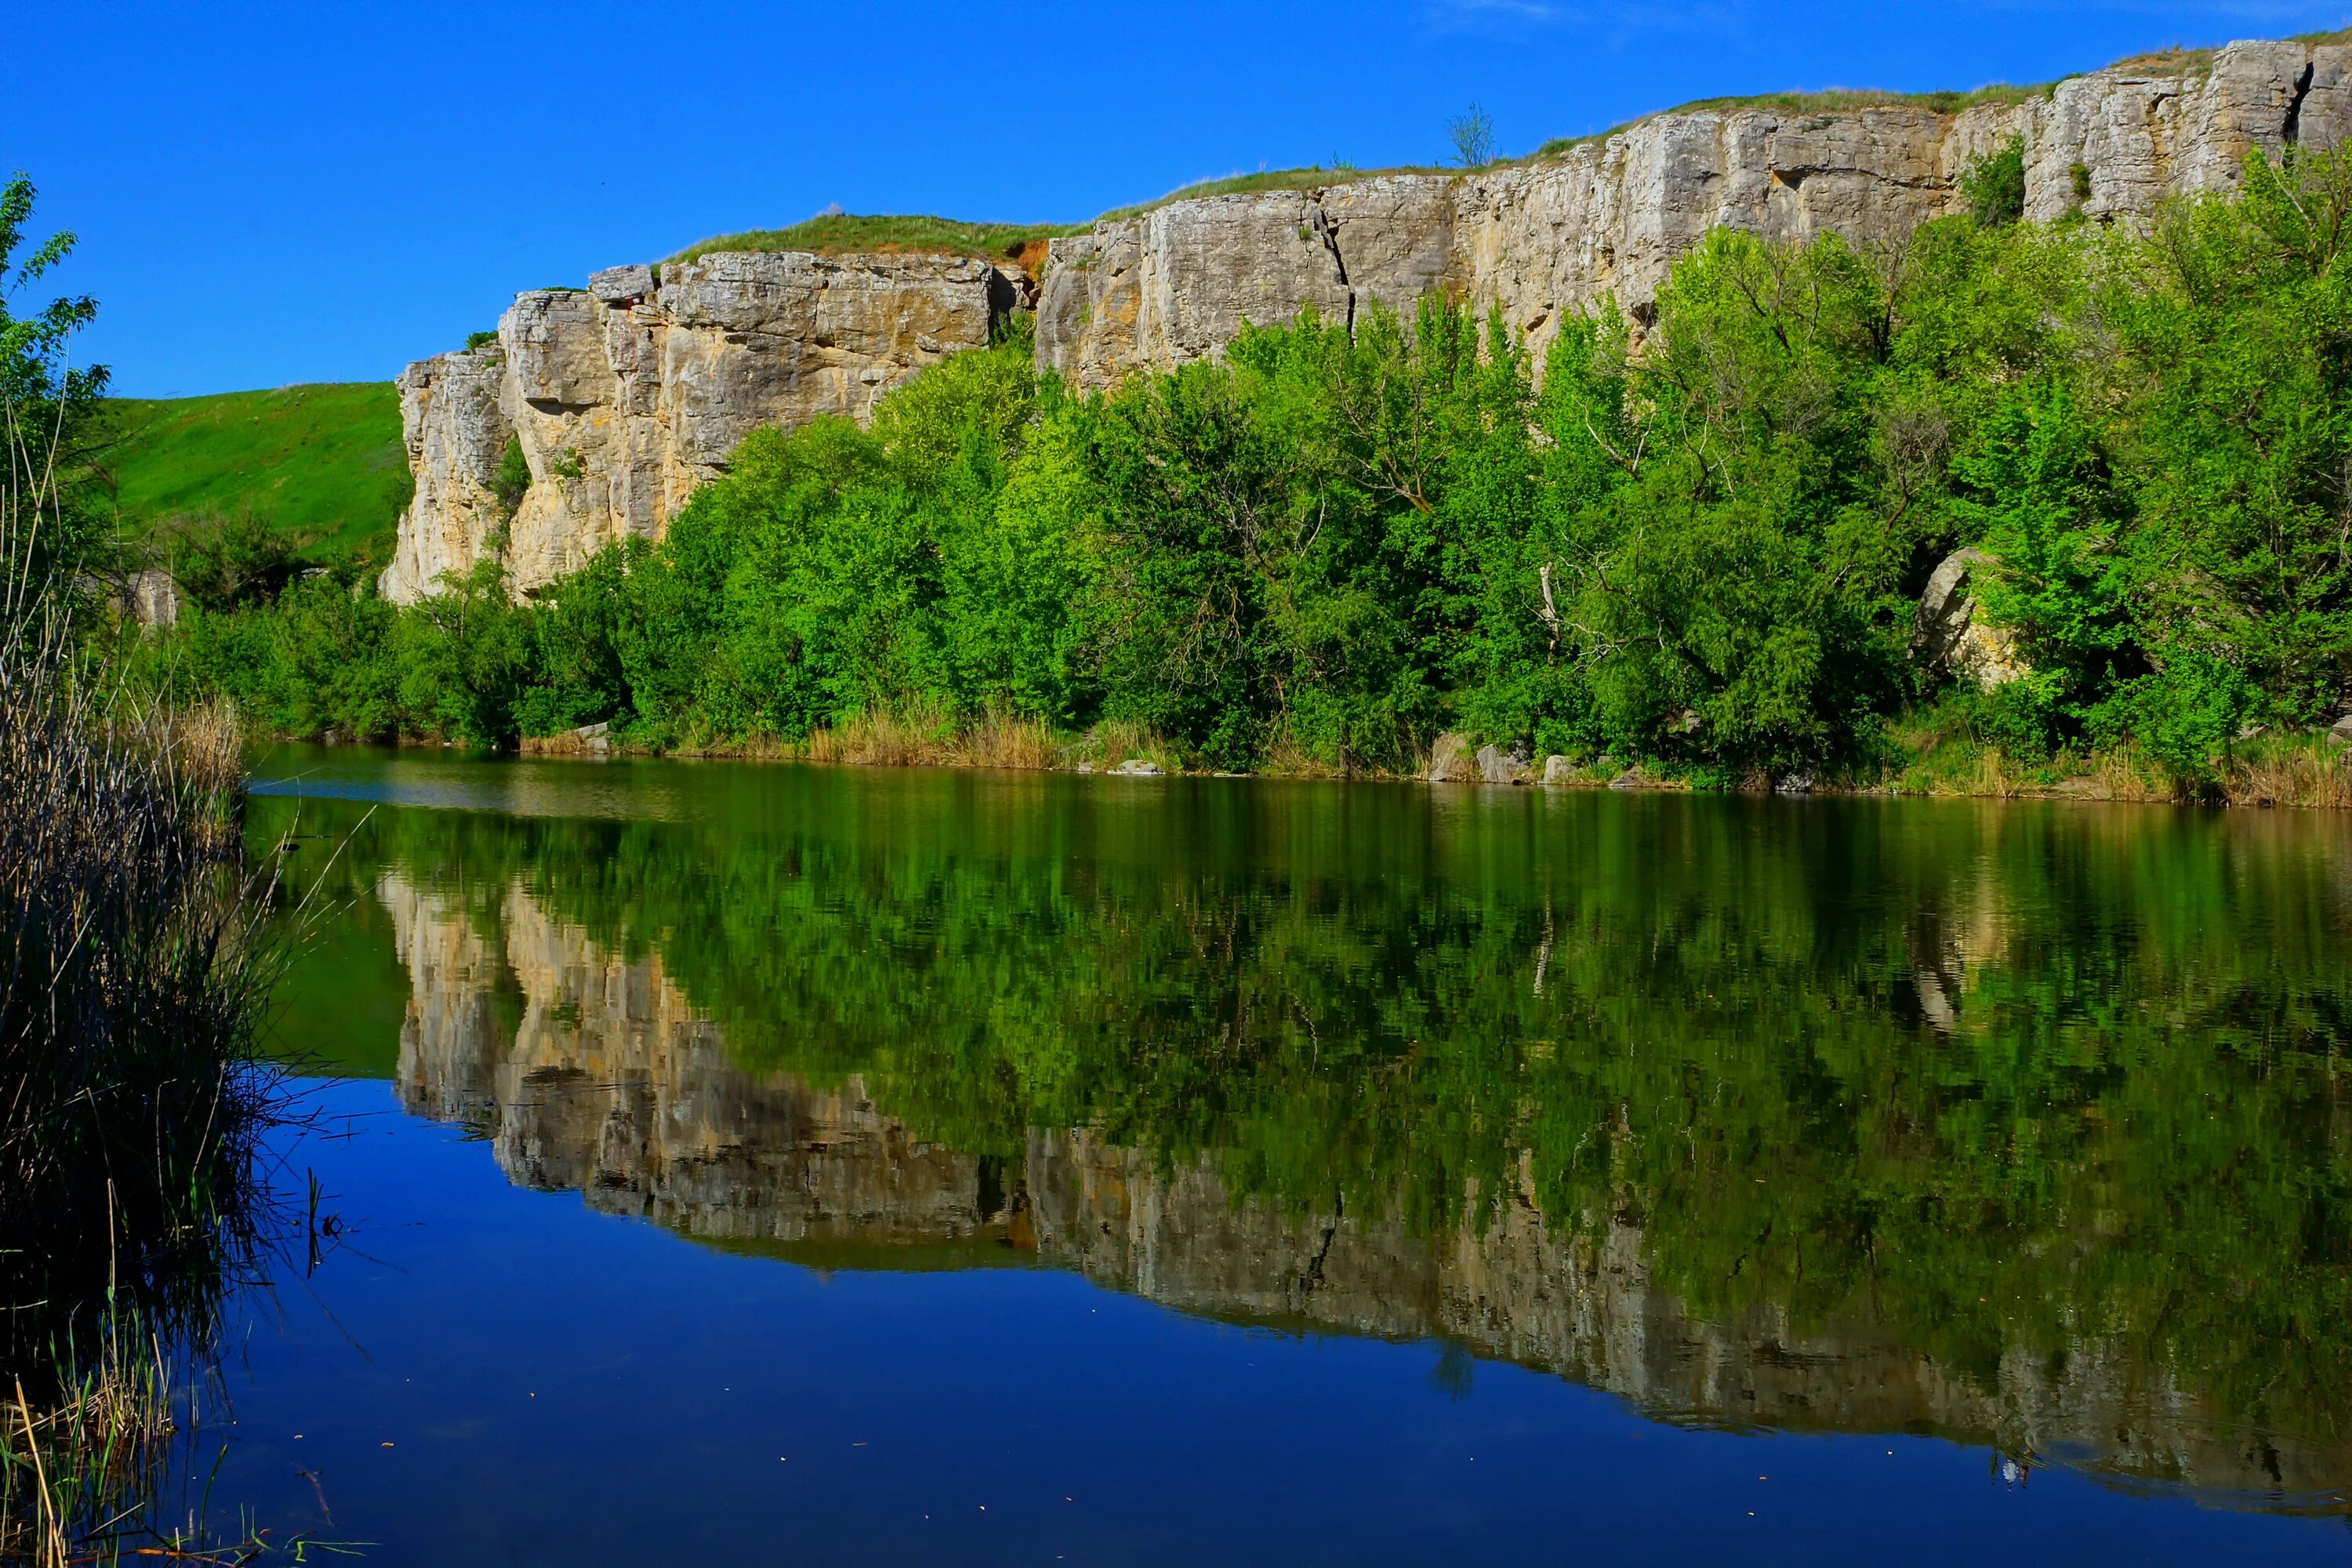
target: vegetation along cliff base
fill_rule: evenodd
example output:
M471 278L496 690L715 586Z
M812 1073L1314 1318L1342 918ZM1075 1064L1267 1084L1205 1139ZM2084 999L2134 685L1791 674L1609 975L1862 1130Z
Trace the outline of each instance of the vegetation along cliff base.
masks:
M1035 368L1024 321L884 397L873 418L753 432L656 542L631 538L520 598L490 559L407 606L377 599L356 567L265 592L233 584L131 652L159 678L231 696L268 731L511 746L603 725L587 747L868 760L1117 764L1116 750L1198 769L1415 774L1449 731L1576 775L1724 787L1801 778L1852 787L2343 803L2332 725L2352 690L2344 235L2352 171L2337 153L2251 156L2238 194L2172 202L2146 227L2017 222L2014 146L1970 172L1977 209L1890 245L1780 244L1719 230L1676 266L1644 324L1604 307L1564 326L1538 369L1498 318L1433 295L1414 313L1245 328L1221 357L1084 393ZM1922 601L1959 552L1975 563L1945 605Z

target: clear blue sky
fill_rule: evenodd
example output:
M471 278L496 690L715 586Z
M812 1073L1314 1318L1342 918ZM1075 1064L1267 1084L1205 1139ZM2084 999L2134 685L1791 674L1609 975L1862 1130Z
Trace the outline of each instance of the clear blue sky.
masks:
M1359 0L1344 4L900 4L499 3L115 4L18 5L0 29L0 173L23 168L41 188L36 229L72 228L81 244L60 285L99 298L101 316L79 355L113 365L120 392L158 396L323 380L377 379L491 324L516 289L583 281L592 268L658 257L706 235L793 222L828 205L1004 220L1078 220L1206 176L1346 159L1360 166L1438 160L1447 120L1475 100L1488 110L1506 153L1699 97L1828 85L1918 89L2052 79L2161 45L2276 36L2352 24L2352 0Z

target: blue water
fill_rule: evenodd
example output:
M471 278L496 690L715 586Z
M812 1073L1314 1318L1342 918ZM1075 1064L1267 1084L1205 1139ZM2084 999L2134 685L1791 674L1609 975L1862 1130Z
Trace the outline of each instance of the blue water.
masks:
M479 1142L401 1113L383 1084L308 1084L324 1128L290 1142L289 1165L315 1173L352 1234L309 1279L285 1278L244 1330L229 1376L236 1406L215 1494L246 1500L277 1528L366 1546L369 1563L640 1563L803 1560L1103 1563L1747 1560L1867 1563L2344 1561L2352 1542L2344 1521L2249 1514L2123 1489L2059 1468L2005 1483L1985 1451L1931 1438L1696 1431L1645 1419L1616 1398L1503 1363L1476 1362L1466 1383L1438 1377L1443 1347L1236 1327L1174 1313L1056 1271L830 1272L707 1249L648 1224L591 1213L575 1195L520 1191L502 1177Z
M257 848L288 842L312 913L272 1037L304 1074L269 1173L284 1210L265 1285L236 1295L182 1485L194 1507L374 1563L1045 1562L2344 1562L2352 1550L2352 829L2329 816L1881 801L1799 803L1514 791L477 759L306 748L270 759L250 819Z

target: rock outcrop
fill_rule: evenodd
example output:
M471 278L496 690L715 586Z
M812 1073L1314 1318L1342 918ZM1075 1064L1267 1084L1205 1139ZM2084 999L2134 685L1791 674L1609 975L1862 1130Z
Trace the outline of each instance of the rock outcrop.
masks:
M1479 767L1468 738L1459 731L1447 731L1439 735L1433 744L1426 777L1431 783L1475 782L1480 778Z
M1084 386L1107 386L1138 367L1172 368L1218 353L1247 322L1279 323L1307 309L1351 324L1376 302L1403 313L1433 289L1501 313L1538 362L1564 321L1612 297L1640 328L1675 261L1717 226L1799 241L1832 230L1862 244L1889 244L1963 205L1958 181L1973 162L2019 137L2026 152L2026 216L2138 219L2168 195L2229 189L2249 151L2337 142L2352 130L2352 46L2239 43L2213 54L2109 68L2012 101L1989 101L1950 114L1904 102L1822 111L1765 106L1698 109L1659 115L1548 157L1470 174L1384 174L1299 188L1173 201L1051 243L1037 285L1020 268L961 258L739 253L596 273L588 289L523 293L500 321L499 344L413 364L399 382L415 493L383 587L395 600L428 593L442 574L498 552L522 590L551 581L614 538L656 535L746 433L761 424L798 425L826 412L864 419L877 396L947 354L985 343L996 317L1035 300L1037 362ZM509 438L520 441L532 482L510 519L489 489Z
M1970 593L1972 574L1991 564L1991 557L1972 546L1948 555L1931 575L1916 611L1912 651L1921 662L1985 690L2005 684L2029 673L2011 633L1983 621L1976 596Z
M498 342L416 363L399 378L405 439L416 487L381 588L402 602L433 592L442 575L499 554L515 589L527 591L576 568L603 545L630 536L656 537L695 488L716 474L743 437L765 423L794 427L828 413L865 420L879 396L950 353L987 343L996 321L1025 297L1026 275L963 257L720 252L692 261L617 268L593 275L586 290L541 289L520 294L499 321ZM509 443L519 443L530 481L511 513L493 489Z
M1309 309L1348 321L1376 301L1403 313L1432 289L1501 311L1539 360L1563 320L1613 296L1639 324L1675 261L1711 229L1723 226L1797 241L1831 230L1861 243L1890 243L1962 205L1958 181L1973 162L2020 137L2026 151L2026 216L2046 222L2077 209L2092 219L2144 216L2166 195L2231 187L2249 150L2337 142L2352 129L2352 47L2284 43L2232 44L2205 62L2116 68L2069 79L2017 103L1986 103L1951 115L1901 104L1821 112L1768 107L1706 109L1658 115L1547 159L1475 174L1394 174L1318 187L1180 201L1051 245L1038 313L1039 362L1086 385L1108 384L1139 364L1170 368L1217 353L1246 320L1269 325Z

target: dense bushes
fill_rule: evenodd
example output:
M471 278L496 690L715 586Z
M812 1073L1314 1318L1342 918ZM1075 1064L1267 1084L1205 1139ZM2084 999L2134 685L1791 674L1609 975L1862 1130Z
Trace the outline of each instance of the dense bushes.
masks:
M2010 168L1989 162L1969 185L1979 216L1934 224L1902 247L1861 252L1831 237L1795 247L1719 231L1686 258L1638 321L1609 309L1564 323L1539 376L1502 321L1433 298L1408 322L1385 312L1244 331L1223 358L1084 395L1035 373L1024 338L948 362L885 401L869 430L838 420L752 437L656 544L619 544L528 603L509 605L493 567L399 613L328 582L297 584L274 607L193 616L191 667L282 731L439 734L487 744L606 718L648 744L793 736L886 712L1153 729L1202 764L1402 768L1449 725L1570 755L1638 757L1707 777L1881 761L1887 722L1937 679L1909 655L1913 604L1936 563L1962 543L1990 552L1980 595L2034 672L1974 707L1979 734L2020 754L2127 743L2194 778L2252 725L2324 721L2344 701L2351 671L2352 321L2336 254L2352 205L2352 164L2332 155L2250 165L2242 195L2175 206L2145 233L2016 224Z

